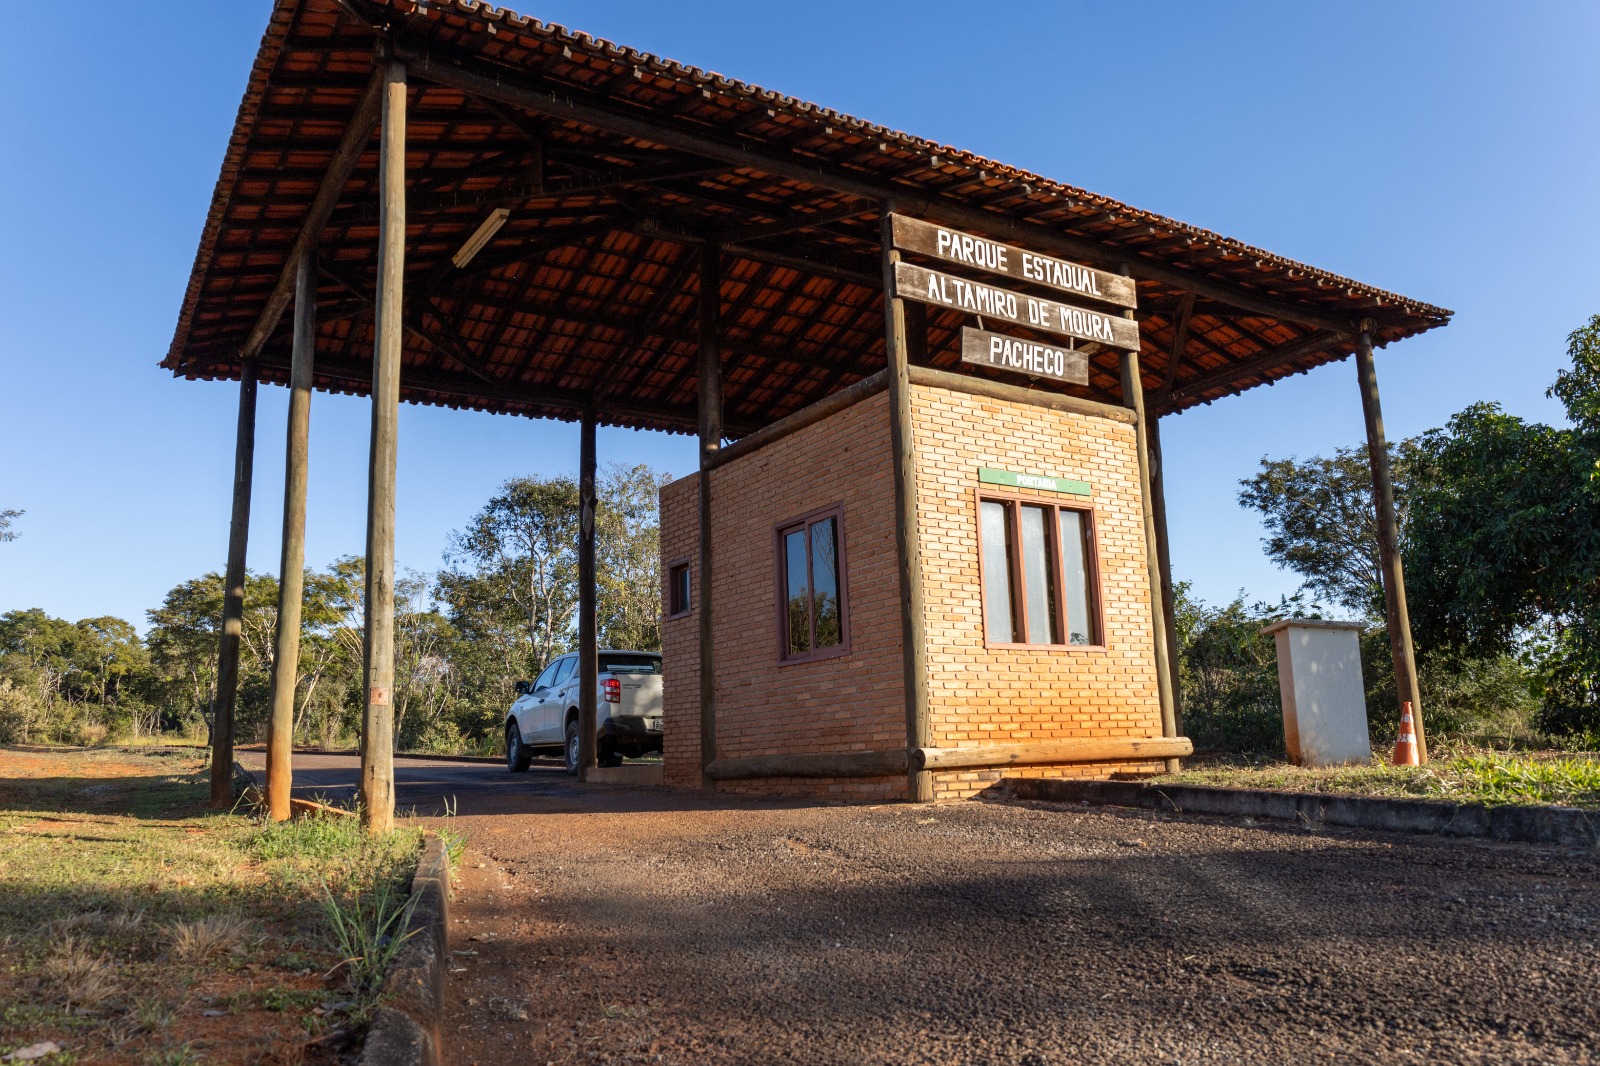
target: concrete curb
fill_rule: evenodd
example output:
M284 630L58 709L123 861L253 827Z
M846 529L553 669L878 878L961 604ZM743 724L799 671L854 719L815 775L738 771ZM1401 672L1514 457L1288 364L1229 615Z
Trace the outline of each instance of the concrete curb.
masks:
M1510 842L1582 847L1600 847L1600 812L1553 806L1487 806L1480 804L1330 794L1240 789L1198 785L1161 785L1119 781L1013 778L1005 780L1013 796L1018 799L1120 806L1176 813L1283 820L1306 826L1329 826L1402 833L1422 833Z
M443 841L437 836L429 835L410 887L414 907L407 930L408 938L385 978L380 1005L373 1018L359 1062L365 1066L438 1066L443 1060L441 1044L448 942L449 857Z

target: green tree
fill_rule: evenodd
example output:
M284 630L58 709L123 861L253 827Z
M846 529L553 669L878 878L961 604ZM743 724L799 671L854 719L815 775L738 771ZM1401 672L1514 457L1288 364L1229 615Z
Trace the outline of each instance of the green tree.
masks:
M1404 542L1414 624L1424 640L1481 655L1527 653L1539 663L1542 728L1559 733L1600 733L1600 315L1569 335L1570 368L1562 371L1548 393L1563 402L1571 427L1553 427L1508 415L1495 403L1470 406L1421 441L1432 482L1415 496Z
M12 509L0 510L0 543L14 541L19 534L10 528L14 520L26 513L22 510Z
M147 642L163 700L171 713L188 729L202 724L209 734L211 702L214 690L219 625L223 606L224 576L213 572L180 583L167 593L161 606L146 612L150 625ZM278 590L276 578L248 573L246 577L239 666L239 692L235 715L236 736L243 738L260 734L266 718Z
M597 622L600 646L641 650L660 650L661 598L659 492L671 477L642 464L631 467L608 465L597 482L596 544L597 566Z

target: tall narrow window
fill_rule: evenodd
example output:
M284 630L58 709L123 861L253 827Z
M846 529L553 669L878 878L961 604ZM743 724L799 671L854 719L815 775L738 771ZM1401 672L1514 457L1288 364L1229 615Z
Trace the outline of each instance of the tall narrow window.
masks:
M669 568L668 593L668 618L676 618L689 614L692 608L692 589L691 568L688 562L672 564Z
M983 586L984 624L988 643L1051 646L1100 644L1095 581L1092 521L1090 512L1043 501L979 498L980 568Z
M836 508L781 527L778 532L780 569L779 584L782 597L780 646L785 660L803 659L841 653L847 649L847 617L844 570L841 552L841 511Z

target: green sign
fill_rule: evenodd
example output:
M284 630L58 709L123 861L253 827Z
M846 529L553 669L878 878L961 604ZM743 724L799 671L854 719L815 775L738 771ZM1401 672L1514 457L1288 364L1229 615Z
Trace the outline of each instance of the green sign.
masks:
M1084 481L1023 473L987 468L979 468L979 479L981 483L1040 490L1085 496L1091 495L1091 485Z

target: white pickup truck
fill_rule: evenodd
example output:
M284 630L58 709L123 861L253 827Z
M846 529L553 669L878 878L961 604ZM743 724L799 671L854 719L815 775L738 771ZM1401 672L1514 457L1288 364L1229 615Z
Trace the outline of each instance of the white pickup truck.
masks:
M600 766L619 766L623 757L636 757L662 751L663 680L661 654L652 652L603 650L598 653L597 736L597 760ZM554 659L533 682L519 681L516 686L517 697L508 713L505 725L507 767L512 772L526 772L534 754L562 754L568 774L578 773L579 656L574 652Z

